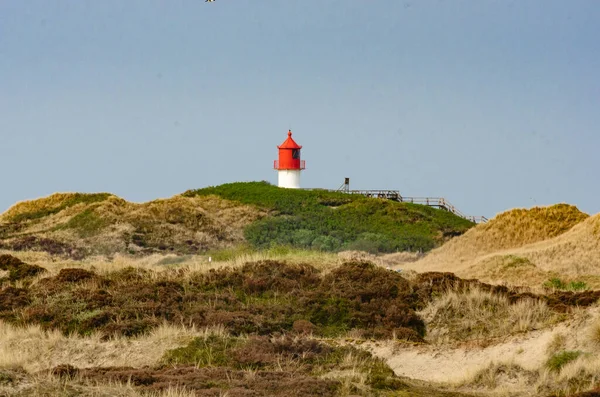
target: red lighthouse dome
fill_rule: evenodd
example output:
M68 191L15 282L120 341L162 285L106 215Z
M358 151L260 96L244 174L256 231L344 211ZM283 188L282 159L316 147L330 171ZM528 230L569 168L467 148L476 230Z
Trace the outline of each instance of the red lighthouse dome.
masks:
M301 152L302 146L298 145L293 139L291 130L289 130L287 139L282 144L278 146L279 154L279 159L274 161L274 169L278 170L279 178L279 187L296 188L300 188L300 171L305 169L305 161L301 159Z

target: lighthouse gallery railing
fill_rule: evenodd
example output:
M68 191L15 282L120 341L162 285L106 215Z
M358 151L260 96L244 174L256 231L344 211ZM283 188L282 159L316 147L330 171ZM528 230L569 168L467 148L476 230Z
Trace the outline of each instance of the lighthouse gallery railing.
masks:
M300 160L299 168L283 168L286 169L297 169L304 170L305 168L305 160ZM280 169L279 165L279 161L278 160L274 160L274 169Z

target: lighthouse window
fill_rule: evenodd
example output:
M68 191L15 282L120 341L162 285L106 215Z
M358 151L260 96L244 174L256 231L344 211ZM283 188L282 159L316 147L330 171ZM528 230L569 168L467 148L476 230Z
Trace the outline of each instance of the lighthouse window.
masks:
M293 149L292 152L292 158L295 159L300 159L300 149Z

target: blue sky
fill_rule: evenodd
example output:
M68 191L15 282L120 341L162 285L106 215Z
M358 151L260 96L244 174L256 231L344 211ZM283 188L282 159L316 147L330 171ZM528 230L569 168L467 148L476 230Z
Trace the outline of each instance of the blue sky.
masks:
M600 140L600 3L596 0L555 1L445 0L218 0L211 4L200 0L159 1L155 0L0 0L0 129L1 211L20 200L36 198L59 191L110 192L136 202L168 197L189 189L235 181L266 180L276 183L272 162L290 127L308 165L302 180L303 187L337 188L347 176L355 189L399 189L404 196L444 196L467 214L492 216L510 208L568 202L589 213L600 213L600 188L596 178Z

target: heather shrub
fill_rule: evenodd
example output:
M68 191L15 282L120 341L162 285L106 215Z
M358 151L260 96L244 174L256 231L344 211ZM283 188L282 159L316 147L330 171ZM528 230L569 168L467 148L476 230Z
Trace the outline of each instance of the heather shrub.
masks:
M23 262L19 259L10 255L0 255L0 270L8 271L8 280L13 281L21 280L34 277L46 271L44 268L34 265L27 264Z

